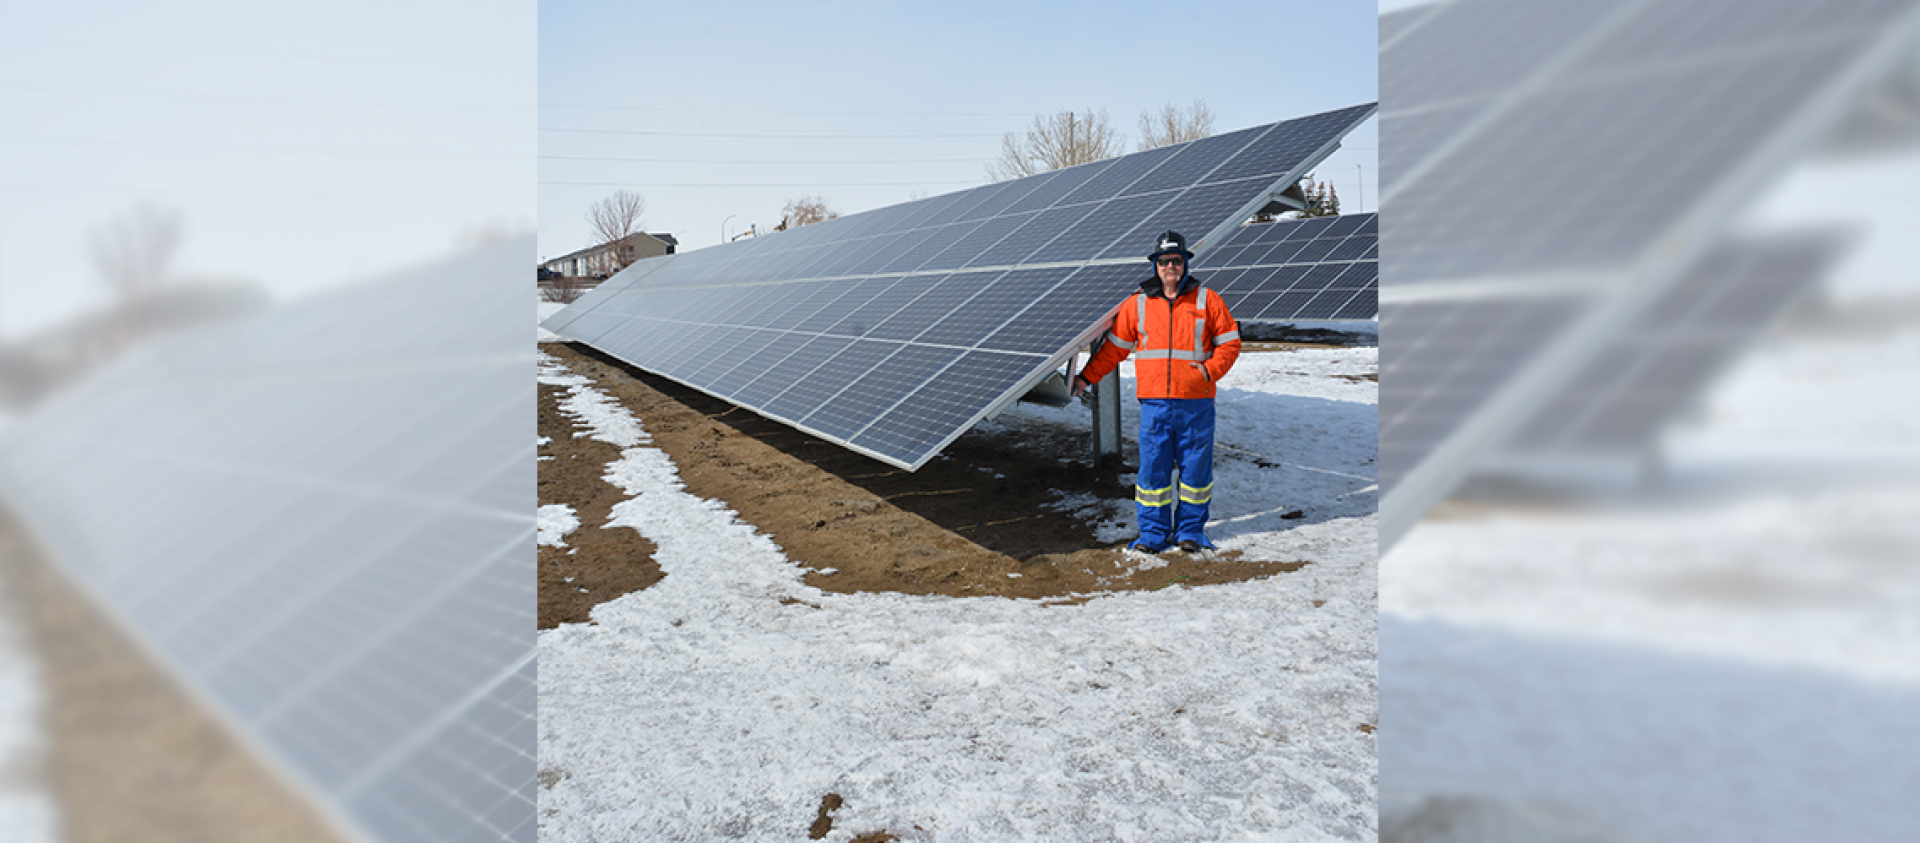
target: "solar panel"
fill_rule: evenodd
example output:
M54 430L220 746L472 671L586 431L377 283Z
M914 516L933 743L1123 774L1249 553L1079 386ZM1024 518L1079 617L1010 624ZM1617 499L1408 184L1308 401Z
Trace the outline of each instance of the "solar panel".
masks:
M1749 340L1774 321L1789 304L1816 283L1842 252L1842 238L1819 233L1791 237L1745 238L1725 242L1646 310L1646 317L1614 339L1502 447L1512 454L1640 454L1650 447L1663 426L1704 392L1705 384L1726 367Z
M527 308L524 268L536 252L529 236L473 254L271 310L254 319L143 348L8 429L0 443L0 493L70 578L130 632L341 826L367 841L535 840L534 659L532 352L519 328Z
M1382 164L1381 419L1382 545L1389 546L1597 351L1707 250L1724 223L1835 121L1858 90L1890 66L1920 28L1915 0L1851 0L1814 7L1785 0L1719 0L1683 4L1582 0L1545 4L1521 0L1455 0L1393 25L1382 50ZM1499 327L1514 336L1462 336Z
M545 321L543 327L628 362L897 466L915 470L979 420L1014 399L1098 333L1119 303L1150 270L1144 256L1153 235L1169 229L1185 232L1196 245L1219 238L1336 149L1340 139L1374 113L1370 103L853 215L745 242L641 261Z
M1227 240L1196 255L1194 272L1226 301L1238 321L1370 320L1378 316L1378 214L1367 213L1243 225L1231 232Z

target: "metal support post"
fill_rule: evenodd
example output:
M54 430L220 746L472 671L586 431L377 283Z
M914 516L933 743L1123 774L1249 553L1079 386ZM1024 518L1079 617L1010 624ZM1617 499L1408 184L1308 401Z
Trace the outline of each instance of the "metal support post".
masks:
M1107 375L1093 390L1093 447L1096 464L1105 465L1117 465L1122 461L1121 448L1121 384L1117 371Z

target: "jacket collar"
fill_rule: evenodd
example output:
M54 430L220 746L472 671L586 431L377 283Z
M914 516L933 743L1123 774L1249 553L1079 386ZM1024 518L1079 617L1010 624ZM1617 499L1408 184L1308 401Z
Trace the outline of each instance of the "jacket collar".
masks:
M1157 275L1141 282L1140 286L1143 295L1151 297L1163 294L1162 285ZM1181 295L1191 291L1199 285L1199 280L1189 271L1182 280L1179 290L1172 298L1176 299Z

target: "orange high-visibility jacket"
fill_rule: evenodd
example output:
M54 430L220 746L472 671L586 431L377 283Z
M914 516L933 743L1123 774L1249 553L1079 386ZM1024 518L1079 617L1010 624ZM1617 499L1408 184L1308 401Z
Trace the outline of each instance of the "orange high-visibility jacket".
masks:
M1242 349L1237 324L1219 295L1208 291L1191 275L1182 283L1182 292L1171 301L1158 293L1159 281L1151 280L1119 307L1104 345L1093 355L1081 374L1091 383L1098 383L1131 353L1135 358L1137 398L1214 398L1216 382L1228 373ZM1150 283L1156 291L1150 295L1146 287Z

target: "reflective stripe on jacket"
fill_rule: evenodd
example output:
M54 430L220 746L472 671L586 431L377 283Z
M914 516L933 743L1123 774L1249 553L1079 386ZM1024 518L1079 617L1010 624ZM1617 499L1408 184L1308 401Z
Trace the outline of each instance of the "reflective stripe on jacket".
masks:
M1135 358L1137 398L1214 398L1216 382L1227 374L1239 355L1241 344L1237 324L1219 295L1208 292L1193 276L1188 276L1175 300L1143 289L1119 307L1104 345L1092 357L1082 372L1087 381L1097 383L1131 353ZM1158 288L1158 279L1148 282Z

